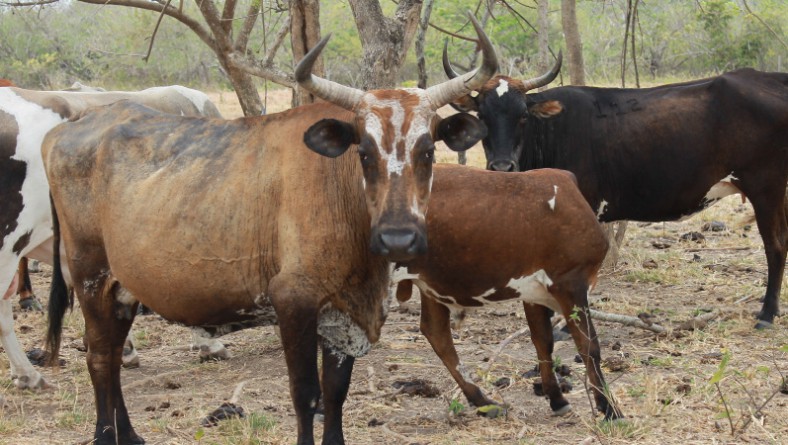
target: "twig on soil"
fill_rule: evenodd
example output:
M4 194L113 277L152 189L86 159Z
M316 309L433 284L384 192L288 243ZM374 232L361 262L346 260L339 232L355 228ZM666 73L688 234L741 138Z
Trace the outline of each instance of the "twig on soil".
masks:
M382 424L381 428L385 433L390 435L402 441L407 444L409 444L413 443L413 440L412 440L406 436L403 435L395 432L388 428L386 424Z
M684 252L694 252L715 251L737 251L752 250L756 250L756 248L750 247L716 247L714 248L691 248L683 249Z
M374 380L375 374L374 368L372 366L368 366L367 368L368 380L368 388L371 394L376 394L377 390Z
M657 324L648 324L644 322L639 318L635 317L617 314L607 313L591 309L589 310L592 319L603 321L620 323L629 326L637 327L657 333L664 333L668 331L665 328Z
M501 342L491 356L487 363L485 370L485 373L489 371L496 358L511 341L520 336L525 334L531 330L527 327L524 327L509 336Z
M242 393L243 388L248 381L246 380L245 380L238 383L233 392L231 397L228 402L235 405L239 403L238 402Z

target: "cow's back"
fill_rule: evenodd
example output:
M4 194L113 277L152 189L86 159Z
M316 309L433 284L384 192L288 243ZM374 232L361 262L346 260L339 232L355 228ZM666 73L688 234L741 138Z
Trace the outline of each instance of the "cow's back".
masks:
M427 221L430 244L425 258L414 260L412 270L422 270L424 281L434 285L440 294L460 297L478 295L489 290L491 286L503 288L511 278L529 275L543 269L549 276L560 276L566 273L565 266L584 268L594 273L601 264L607 249L607 241L588 204L578 190L573 174L562 170L544 169L520 173L503 173L450 165L437 165L436 169ZM486 277L485 283L479 283L478 276Z

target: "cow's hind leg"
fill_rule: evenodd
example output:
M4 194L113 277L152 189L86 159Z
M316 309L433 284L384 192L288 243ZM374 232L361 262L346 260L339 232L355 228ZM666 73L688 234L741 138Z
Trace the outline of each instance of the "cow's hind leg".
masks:
M33 311L42 311L42 305L33 292L32 285L30 278L27 258L24 257L19 260L18 271L20 279L17 293L19 296L19 305L22 310Z
M94 443L102 445L123 444L143 444L144 440L136 434L131 424L121 391L120 370L122 361L124 344L136 313L136 303L126 304L118 301L117 295L120 287L104 267L103 272L91 277L79 277L75 275L75 287L85 319L88 369L94 387L97 415Z
M15 334L13 326L13 315L11 299L5 298L0 299L0 342L3 346L9 359L10 365L11 376L15 386L21 389L35 389L48 386L39 372L35 370L26 356Z
M555 375L553 359L554 338L550 318L553 311L546 307L523 302L523 304L528 324L531 331L531 339L535 347L538 359L543 391L550 401L550 406L555 415L563 415L571 411L571 406L563 395Z
M269 286L269 295L277 315L288 372L291 397L297 420L297 445L314 445L313 423L320 396L320 387L317 363L317 303L312 296L291 283L280 274L272 280Z
M757 315L758 322L755 328L764 328L772 326L775 316L779 315L779 297L785 269L786 255L788 251L788 223L785 219L788 215L788 201L786 201L785 190L782 185L773 191L757 193L749 192L743 182L742 187L752 203L755 213L756 220L764 245L768 268L767 287L761 311Z
M467 398L469 402L478 407L497 404L485 395L478 386L474 384L458 357L451 335L450 326L450 313L448 308L429 296L425 296L423 291L421 299L421 311L420 328L435 352L442 361Z
M606 420L616 419L622 416L607 386L600 366L601 356L598 338L590 316L587 298L588 285L581 279L564 281L564 285L557 284L551 287L551 293L556 296L569 326L578 351L584 362L591 387L595 399L597 410L603 413Z

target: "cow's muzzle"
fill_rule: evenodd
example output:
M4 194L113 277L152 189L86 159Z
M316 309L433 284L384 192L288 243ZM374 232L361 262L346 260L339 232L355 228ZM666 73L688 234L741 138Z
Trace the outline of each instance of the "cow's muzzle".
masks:
M519 171L518 167L516 162L512 160L494 160L489 162L487 168L488 170L504 172L514 172Z
M414 227L412 228L384 228L373 232L371 246L373 253L386 257L390 261L395 262L411 260L417 256L424 254L427 250L427 241L425 231L418 228Z

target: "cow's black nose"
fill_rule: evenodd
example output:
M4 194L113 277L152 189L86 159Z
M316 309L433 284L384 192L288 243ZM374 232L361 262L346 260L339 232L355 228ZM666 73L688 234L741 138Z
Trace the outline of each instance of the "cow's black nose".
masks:
M414 246L417 236L415 230L405 229L390 229L380 233L380 240L383 246L390 252L407 252L410 248Z
M488 170L504 172L512 172L517 171L515 162L510 160L496 160L491 162L490 162L488 166Z

